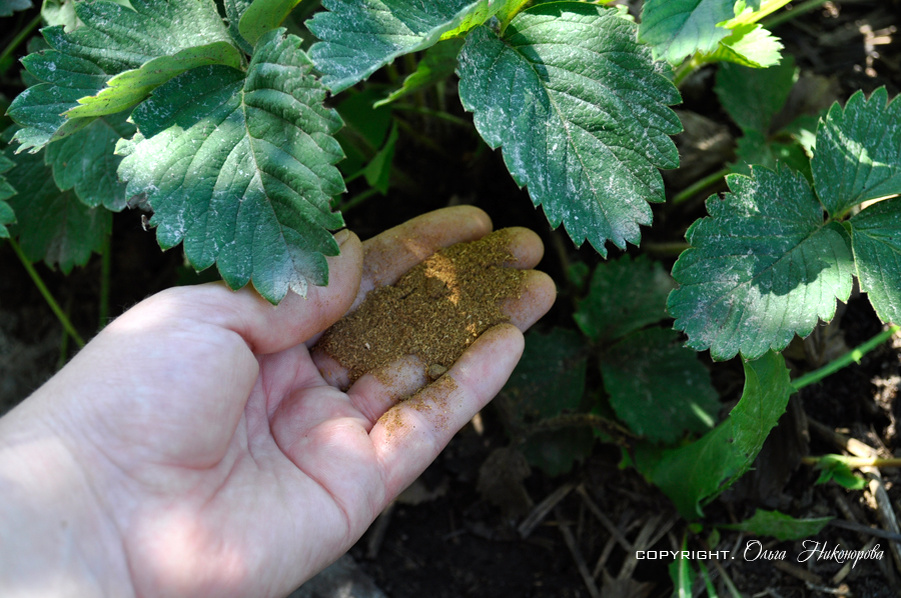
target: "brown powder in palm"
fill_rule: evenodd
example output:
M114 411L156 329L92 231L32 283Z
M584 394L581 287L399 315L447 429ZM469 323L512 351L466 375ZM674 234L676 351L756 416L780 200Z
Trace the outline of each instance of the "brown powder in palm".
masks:
M474 242L460 243L440 251L409 271L393 285L378 288L370 292L358 309L335 324L320 339L318 346L348 370L351 383L365 373L390 364L407 355L417 355L424 363L428 377L435 379L449 368L478 336L491 327L510 320L501 309L504 300L520 296L525 273L508 265L514 260L508 248L511 235L508 230L500 230Z

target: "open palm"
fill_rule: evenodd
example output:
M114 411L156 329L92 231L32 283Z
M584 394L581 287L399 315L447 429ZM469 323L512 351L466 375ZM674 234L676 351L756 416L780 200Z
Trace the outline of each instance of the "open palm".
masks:
M106 593L163 596L282 596L346 551L387 504L420 474L464 423L500 390L522 352L521 332L548 310L554 298L554 284L542 273L530 272L522 296L505 307L513 324L497 326L484 333L442 379L428 385L414 357L394 365L391 378L366 374L345 392L346 373L325 355L311 356L310 348L320 333L359 303L371 288L392 282L438 248L487 235L492 225L483 213L472 208L454 208L427 214L362 244L353 235L344 235L341 256L330 260L331 285L312 289L306 299L291 295L275 308L250 291L232 292L219 285L174 289L149 298L112 323L51 381L0 422L0 437L22 457L41 445L34 438L62 447L50 462L79 470L69 490L87 512L95 533L87 548L76 538L84 568L94 572L104 558L109 564L108 576L94 575L93 587ZM529 231L517 230L510 247L519 268L530 269L541 259L541 242ZM36 422L27 447L20 439L29 422Z

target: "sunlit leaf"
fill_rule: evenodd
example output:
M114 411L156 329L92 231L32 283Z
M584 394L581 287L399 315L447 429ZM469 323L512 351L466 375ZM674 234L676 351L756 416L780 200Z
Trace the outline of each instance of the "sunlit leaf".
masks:
M861 289L865 291L878 316L883 322L901 323L901 198L895 198L879 202L861 211L850 220L854 256Z
M640 243L639 225L651 223L650 203L664 200L662 178L657 168L675 168L679 155L669 135L681 131L681 122L668 105L679 102L679 94L670 81L656 70L647 48L635 40L635 26L612 10L585 3L563 2L537 5L516 15L500 36L486 25L472 30L459 57L460 95L465 108L474 113L476 127L489 146L503 149L504 160L516 183L527 187L534 203L542 206L552 227L562 223L577 246L587 240L604 256L607 240L624 249L627 242Z
M834 316L837 300L846 300L851 293L853 269L848 233L838 223L825 223L823 211L806 179L783 168L773 171L763 168L754 168L751 177L732 175L728 178L730 190L722 199L712 197L706 202L710 216L694 222L686 235L691 247L680 256L671 273L679 286L669 295L668 310L676 318L675 327L686 332L689 346L697 350L709 349L714 360L728 359L740 352L748 359L755 359L770 350L782 351L796 335L807 336L820 319L827 322Z
M232 45L224 24L212 0L194 0L190 2L170 2L163 0L132 0L129 8L108 1L76 2L75 14L85 24L67 34L61 25L43 29L42 33L51 49L30 54L22 60L30 74L43 82L28 88L16 97L9 109L10 116L23 127L15 134L23 149L39 149L51 141L76 132L91 122L96 116L116 113L141 101L152 88L182 71L203 64L219 63L239 66L242 60L242 54Z
M872 93L868 100L862 92L855 92L843 108L837 104L833 105L817 130L816 150L811 164L817 192L830 215L837 217L843 215L852 207L864 201L894 195L901 193L901 101L889 101L886 89L882 87Z
M333 93L337 93L364 79L399 56L431 47L449 33L460 33L463 25L470 28L480 24L506 6L506 0L432 0L428 2L410 2L406 0L323 0L323 7L329 10L316 14L306 25L321 41L313 45L310 54L318 70L323 73L322 81Z
M215 263L227 284L236 289L252 281L259 293L272 302L279 302L290 289L304 296L308 284L326 285L328 272L325 256L338 254L338 247L328 230L343 226L342 217L330 209L331 198L344 191L343 179L334 164L343 156L333 134L343 125L336 112L323 106L326 90L309 74L313 66L300 48L301 40L278 29L261 37L246 73L226 66L201 67L187 72L158 88L132 115L139 130L134 143L119 144L125 156L118 173L128 182L128 195L146 193L154 212L151 222L164 249L184 241L185 254L195 268L203 269Z

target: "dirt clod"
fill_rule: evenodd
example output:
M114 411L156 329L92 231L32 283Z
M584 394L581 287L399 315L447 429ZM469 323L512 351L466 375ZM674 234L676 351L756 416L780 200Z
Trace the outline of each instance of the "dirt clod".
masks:
M509 248L511 234L510 230L499 230L477 241L457 244L439 251L411 270L393 285L378 288L370 292L358 309L332 326L319 341L318 347L347 369L351 384L365 373L388 365L407 355L415 355L423 362L426 375L433 380L444 374L474 340L486 330L510 319L502 310L504 300L519 297L525 276L524 272L508 265L514 260Z

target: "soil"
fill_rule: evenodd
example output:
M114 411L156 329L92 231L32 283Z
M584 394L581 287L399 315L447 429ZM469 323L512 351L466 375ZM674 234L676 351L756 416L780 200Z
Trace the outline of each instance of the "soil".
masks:
M613 445L597 442L594 451L568 473L551 477L533 468L510 487L532 505L527 515L515 515L480 494L479 478L502 477L488 457L509 445L502 415L491 406L456 436L445 452L350 552L389 598L451 597L508 598L571 598L592 596L591 583L602 597L671 596L670 559L636 560L636 550L678 550L689 524L677 516L669 501L632 470L620 468L620 451ZM727 578L744 597L851 596L877 598L901 595L900 566L890 552L891 541L868 529L883 528L872 493L816 484L818 472L800 462L804 456L839 452L834 431L863 442L885 456L901 454L897 422L901 414L901 340L897 337L851 366L798 394L749 475L705 510L708 524L745 520L758 508L778 509L795 517L831 516L846 523L827 526L814 540L858 551L874 541L885 552L882 559L861 561L846 571L832 559L797 561L803 545L760 538L769 555L785 551L787 559L745 558L745 550L756 538L735 531L721 531L719 542L705 534L711 549L730 550L729 558L707 562L719 596L730 596ZM569 275L570 265L582 262L592 267L601 260L588 246L576 250L561 230L550 231L545 218L511 179L500 156L479 141L474 129L408 112L395 159L399 172L389 196L371 198L345 213L347 224L364 239L431 209L467 202L487 210L497 227L526 226L541 234L548 251L539 267L559 282L561 294L556 307L536 328L570 327L578 288ZM804 76L818 82L818 94L843 101L859 88L869 92L884 85L892 98L901 91L901 44L897 27L901 4L896 0L857 0L827 3L775 29ZM22 399L71 354L59 326L7 245L0 246L0 410ZM200 280L185 269L178 251L160 252L152 233L142 231L140 213L127 211L114 217L111 318L148 295L175 284ZM714 68L708 66L686 81L681 109L700 116L709 127L706 138L679 140L685 170L667 173L667 194L676 195L691 181L723 167L739 132L712 98ZM833 321L785 352L795 373L811 370L883 329L864 298L852 298ZM39 265L40 275L86 337L96 329L101 264L97 259L67 277ZM677 209L668 204L655 206L654 226L644 230L642 247L669 266L676 257L669 248L683 241L684 230L704 213L703 200L719 188L713 187ZM740 362L711 365L711 375L726 407L739 396L742 380ZM901 510L901 472L887 467L880 472L890 504ZM465 120L451 83L439 101ZM350 186L349 199L368 191L361 179Z

